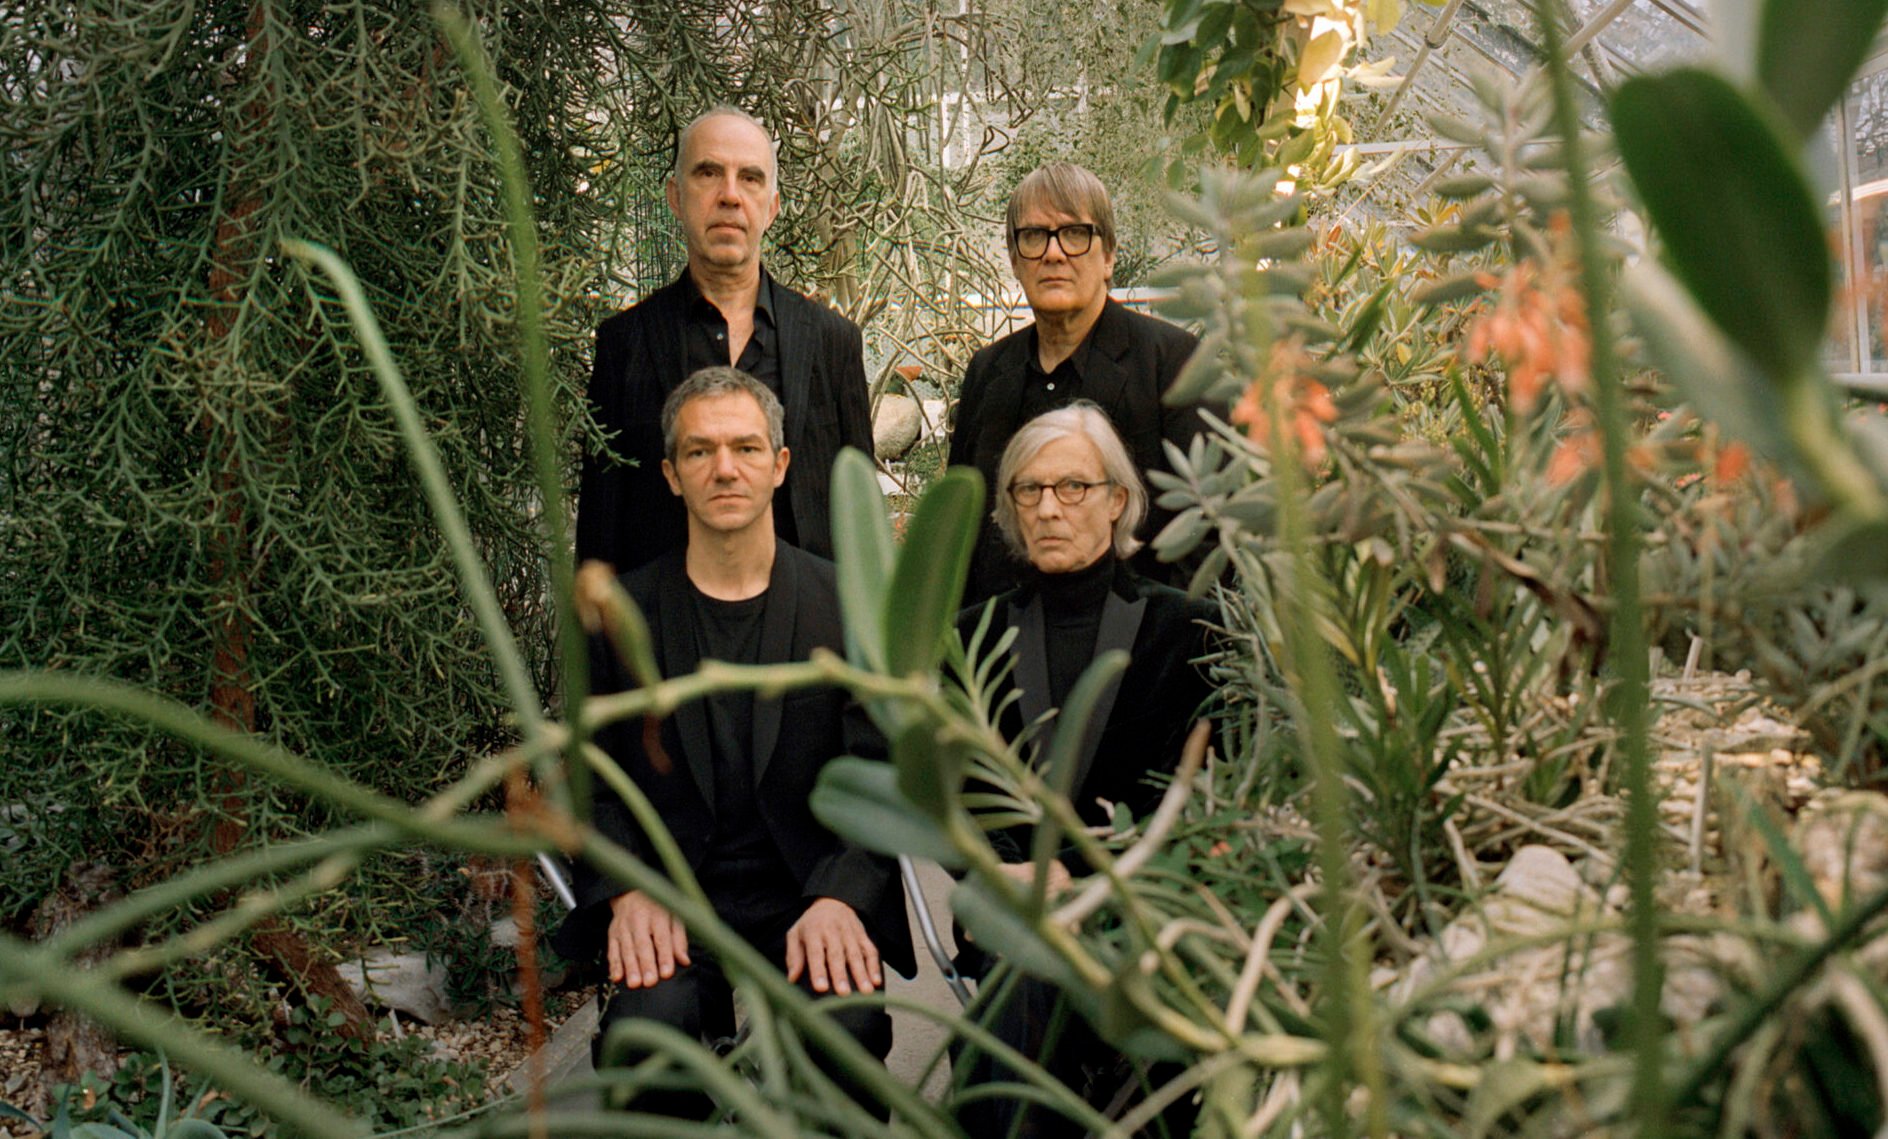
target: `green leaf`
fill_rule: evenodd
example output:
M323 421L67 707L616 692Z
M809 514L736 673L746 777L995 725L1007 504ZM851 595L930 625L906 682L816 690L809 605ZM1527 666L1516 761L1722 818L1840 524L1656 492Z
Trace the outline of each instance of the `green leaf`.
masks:
M1758 82L1770 97L1799 142L1813 135L1844 93L1852 77L1870 53L1888 12L1888 0L1769 0L1764 6L1758 44Z
M1469 1097L1462 1134L1470 1139L1478 1139L1489 1134L1508 1112L1552 1086L1544 1066L1528 1060L1514 1059L1483 1066L1481 1077Z
M1241 242L1240 248L1243 253L1249 251L1256 258L1272 260L1288 260L1301 256L1314 242L1316 236L1307 227L1295 226L1287 228L1254 235Z
M1724 79L1707 71L1689 68L1625 81L1613 96L1611 110L1619 151L1663 240L1676 273L1714 322L1776 382L1791 383L1816 358L1832 297L1832 269L1819 209L1807 182L1772 118Z
M894 547L884 502L872 460L856 449L844 447L835 461L832 476L832 520L839 593L847 637L849 659L861 667L883 671L886 661L883 603L894 566Z
M952 468L928 488L910 521L884 601L885 659L889 673L900 676L933 673L943 655L945 635L955 622L977 536L984 497L981 473L971 467Z
M1442 278L1418 287L1411 292L1411 299L1425 305L1436 305L1462 300L1479 295L1488 289L1480 280L1485 270L1477 270Z
M1429 252L1446 253L1470 252L1480 250L1495 241L1499 235L1495 230L1479 227L1435 226L1422 230L1411 237L1411 243Z
M1491 176L1484 174L1467 174L1454 176L1437 182L1433 188L1434 194L1445 199L1462 200L1475 198L1493 188L1494 182Z
M865 848L887 855L906 854L955 868L964 864L939 823L904 797L898 789L896 772L889 763L842 756L823 765L809 801L814 816L834 833Z
M1783 432L1783 407L1777 391L1749 359L1712 325L1671 275L1654 263L1642 262L1629 268L1622 277L1619 295L1651 357L1693 408L1774 461L1789 461L1792 448Z
M898 790L903 799L938 821L946 820L959 800L965 756L960 748L941 739L935 726L914 717L912 721L901 728L892 739L892 754Z
M197 1119L184 1119L176 1122L164 1134L163 1139L227 1139L225 1132L211 1123Z
M970 879L962 883L951 895L952 910L975 943L988 953L1008 961L1024 973L1047 980L1070 992L1087 990L1071 966L1037 934L1033 923L994 893L989 884L979 879Z

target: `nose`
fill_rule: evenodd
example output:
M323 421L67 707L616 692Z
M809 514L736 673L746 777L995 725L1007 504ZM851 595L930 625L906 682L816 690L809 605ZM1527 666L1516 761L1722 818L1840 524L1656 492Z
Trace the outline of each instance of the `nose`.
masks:
M1042 260L1048 260L1052 259L1065 262L1069 259L1062 246L1059 234L1051 234L1046 245Z
M1044 487L1040 498L1034 509L1039 517L1048 518L1058 517L1064 512L1064 508L1052 487Z
M718 480L733 480L738 474L738 468L732 448L722 447L716 449L714 458L713 473Z
M730 171L718 185L718 197L722 203L738 204L740 200L737 172Z

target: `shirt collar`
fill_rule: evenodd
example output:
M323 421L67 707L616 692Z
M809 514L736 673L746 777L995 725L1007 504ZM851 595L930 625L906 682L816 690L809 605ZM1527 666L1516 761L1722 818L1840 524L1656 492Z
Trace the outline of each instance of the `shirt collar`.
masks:
M763 266L760 270L760 278L756 301L756 314L763 317L769 326L776 326L774 310L774 284L770 275ZM684 267L681 278L685 301L692 314L704 306L718 312L702 293L690 272Z
M1085 381L1085 368L1094 339L1095 329L1091 328L1090 332L1067 359L1057 366L1057 372L1066 367L1072 371L1077 381ZM1045 376L1049 374L1041 370L1037 326L1033 324L1029 328L1029 338L1026 362L1027 371L1033 375Z

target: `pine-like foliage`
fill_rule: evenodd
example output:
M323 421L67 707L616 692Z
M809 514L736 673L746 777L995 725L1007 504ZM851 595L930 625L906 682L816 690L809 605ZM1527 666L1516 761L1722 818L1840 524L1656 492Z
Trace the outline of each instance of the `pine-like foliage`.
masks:
M197 2L29 0L0 10L0 595L0 667L43 666L115 677L159 691L409 799L505 738L497 684L379 392L339 308L278 246L291 237L330 245L360 272L435 436L523 643L543 657L548 646L542 543L521 428L512 274L490 146L455 60L424 5L405 0ZM105 860L143 881L213 848L318 828L325 820L282 789L249 784L157 734L90 715L40 709L0 713L0 793L10 864L0 875L0 922L16 919L74 857ZM502 5L473 6L523 129L542 225L553 346L566 408L577 408L606 203L587 179L610 145L594 115L607 81L598 61L619 33L593 4Z

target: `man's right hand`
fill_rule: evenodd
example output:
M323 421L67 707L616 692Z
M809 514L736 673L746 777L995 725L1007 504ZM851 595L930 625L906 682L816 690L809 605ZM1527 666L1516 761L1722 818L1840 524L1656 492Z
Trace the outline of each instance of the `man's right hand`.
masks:
M677 965L691 965L686 930L681 922L641 891L632 891L610 899L612 916L606 935L609 979L630 989L647 988L673 976Z

